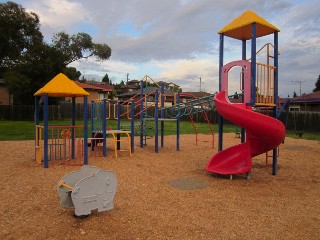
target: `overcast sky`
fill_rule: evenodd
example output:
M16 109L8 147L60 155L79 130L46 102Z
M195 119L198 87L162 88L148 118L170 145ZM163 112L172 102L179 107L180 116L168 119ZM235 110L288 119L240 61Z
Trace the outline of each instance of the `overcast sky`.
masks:
M100 80L107 73L114 83L126 79L126 74L129 73L129 80L135 79L140 80L147 74L156 81L172 82L181 86L184 91L199 91L201 78L201 89L210 92L218 91L218 60L219 36L217 32L245 11L250 9L280 29L279 38L279 94L283 97L292 96L294 91L299 95L301 82L301 93L310 93L315 87L315 83L320 73L320 5L318 0L227 0L96 0L15 0L26 9L34 11L40 16L41 30L45 37L46 41L50 42L53 34L62 31L72 34L80 32L85 32L90 34L95 42L108 44L112 49L112 55L109 61L99 62L94 59L82 60L72 64L88 79ZM241 59L241 41L225 38L225 63ZM273 42L273 35L258 39L258 49L266 43ZM238 80L233 80L229 92L238 90Z

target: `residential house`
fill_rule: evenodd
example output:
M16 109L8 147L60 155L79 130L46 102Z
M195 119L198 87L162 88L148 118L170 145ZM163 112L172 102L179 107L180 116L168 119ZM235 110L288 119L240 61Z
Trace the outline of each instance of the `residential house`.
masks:
M81 87L85 90L90 94L88 97L88 102L105 99L108 99L110 94L113 90L113 88L111 85L105 84L100 84L94 83L94 86L93 84L83 83L76 81L74 81L77 85ZM82 99L78 98L76 98L76 103L82 103L83 101ZM67 101L70 101L70 99L67 99Z
M138 90L139 88L140 90L140 81L136 80L130 80L132 81L127 81L127 83L121 87L121 93L119 94L134 92Z
M191 100L192 99L196 99L201 98L212 95L211 93L203 92L181 92L180 95L180 102L186 102Z
M160 81L160 82L157 83L160 87L163 83L164 89L170 90L174 92L177 92L180 88L180 86L171 82L169 83Z
M139 90L132 91L117 95L120 102L125 102L132 98L136 101L140 100L141 96L141 92L139 88ZM149 102L155 102L155 95L156 89L158 89L160 95L160 91L159 88L155 87L148 87L143 89L144 93L146 96L146 101ZM174 104L174 101L176 96L174 92L170 90L166 90L165 88L164 92L165 98L165 106L172 105Z
M320 91L316 91L318 92L313 92L308 94L300 95L302 96L295 97L290 100L289 110L292 111L303 111L320 112Z

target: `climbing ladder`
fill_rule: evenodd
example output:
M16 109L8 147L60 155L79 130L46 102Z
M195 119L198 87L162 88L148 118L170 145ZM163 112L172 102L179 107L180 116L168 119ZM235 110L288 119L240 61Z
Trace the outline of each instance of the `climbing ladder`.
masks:
M191 122L196 135L196 145L198 145L198 142L211 142L211 147L213 150L214 146L214 134L213 129L211 125L207 115L206 112L202 112L204 119L206 122L208 126L212 137L211 140L200 140L199 138L200 132L199 132L195 122L192 114L189 114L189 118Z

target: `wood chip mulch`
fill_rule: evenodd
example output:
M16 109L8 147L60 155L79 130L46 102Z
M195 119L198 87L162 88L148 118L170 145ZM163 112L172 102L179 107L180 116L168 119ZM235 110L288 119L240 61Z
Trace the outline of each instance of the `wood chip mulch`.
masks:
M180 151L176 151L175 136L165 136L165 147L160 149L158 154L154 152L154 139L149 139L146 147L140 149L136 140L134 156L130 157L123 151L116 160L113 151L108 151L109 157L90 159L89 164L98 168L115 171L118 182L114 209L106 212L93 212L89 217L82 219L74 218L74 209L61 209L56 189L57 182L66 174L72 171L78 171L81 167L57 165L44 169L34 161L34 141L2 141L0 148L0 213L0 239L146 239L319 239L320 233L320 141L286 138L285 143L280 146L279 167L277 176L272 175L271 159L265 165L265 153L254 158L251 180L246 180L245 175L238 175L232 178L215 176L205 171L205 167L208 161L217 151L217 144L212 150L208 142L200 142L196 147L194 135L182 135L180 139ZM224 147L238 144L240 140L230 133L224 135ZM204 139L209 136L200 136Z

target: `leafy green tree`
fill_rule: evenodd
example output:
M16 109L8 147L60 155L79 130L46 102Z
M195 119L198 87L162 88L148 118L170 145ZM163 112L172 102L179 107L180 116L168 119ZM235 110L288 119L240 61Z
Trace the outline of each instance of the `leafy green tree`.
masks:
M111 54L111 48L106 44L100 44L92 42L92 39L90 35L85 33L81 33L70 35L64 32L61 32L54 35L52 39L52 47L60 51L64 58L64 64L67 65L77 60L94 56L99 60L106 60L110 58Z
M320 91L320 75L319 75L317 80L315 84L316 88L312 91L315 92Z
M49 46L44 44L41 44L36 46L25 55L18 64L17 63L14 69L7 69L6 73L4 77L5 82L9 90L14 96L14 104L34 104L34 99L33 94L50 80L64 68L63 62L59 61L60 53L55 51L54 49Z
M107 83L105 84L110 84L110 80L107 73L106 73L104 77L102 78L102 82Z
M79 33L71 36L66 33L59 33L54 36L51 44L44 43L42 34L40 31L40 23L39 18L36 13L26 12L22 6L12 2L0 3L0 78L3 78L9 90L14 96L14 104L34 104L34 99L33 94L56 75L61 72L65 72L72 75L75 79L80 77L81 73L73 69L66 68L68 64L77 60L94 56L99 60L106 60L110 58L111 52L111 48L106 44L99 44L92 42L92 38L87 33Z
M10 1L5 3L0 3L0 71L0 77L3 77L4 73L7 68L14 68L22 60L24 56L28 54L29 50L35 46L41 44L43 40L43 36L40 30L39 18L35 13L31 12L26 12L22 6Z
M81 75L81 72L79 71L74 67L66 67L63 71L63 72L68 78L72 80L76 80L78 81Z

